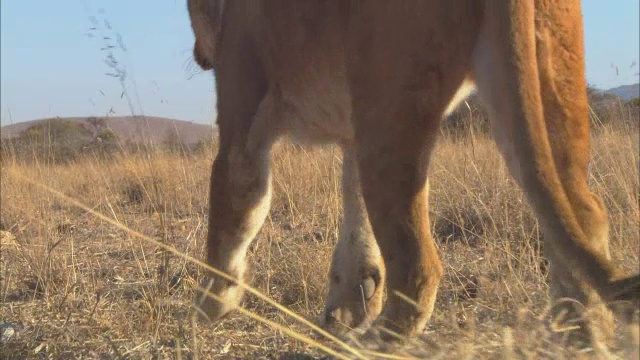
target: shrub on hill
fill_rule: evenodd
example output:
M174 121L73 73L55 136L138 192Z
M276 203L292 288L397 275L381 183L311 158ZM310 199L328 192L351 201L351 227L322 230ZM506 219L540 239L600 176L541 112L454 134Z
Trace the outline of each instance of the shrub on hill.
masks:
M38 123L25 130L17 137L2 141L2 153L3 159L12 158L22 160L35 160L49 162L66 162L76 158L81 155L92 154L105 155L118 149L118 137L98 119L90 123L92 128L87 128L81 122L59 119L49 119Z

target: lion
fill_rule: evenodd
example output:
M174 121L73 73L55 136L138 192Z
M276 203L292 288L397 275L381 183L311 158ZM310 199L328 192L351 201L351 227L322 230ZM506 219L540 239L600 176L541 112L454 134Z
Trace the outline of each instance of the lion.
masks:
M247 276L247 251L269 212L271 193L270 151L275 141L283 136L340 144L344 152L342 185L344 217L328 276L329 290L320 323L333 331L378 325L402 336L414 336L423 330L433 311L443 267L429 229L427 169L441 118L475 87L488 110L492 133L512 175L525 193L543 229L545 257L549 258L551 299L571 298L595 307L616 300L638 300L640 277L624 275L610 260L607 211L602 201L588 186L589 126L585 77L582 18L580 0L458 0L390 1L256 0L250 1L188 0L188 9L195 37L194 58L202 69L215 71L218 99L219 151L212 166L206 263L240 280ZM219 300L198 294L195 302L202 319L218 320L239 305L244 291L237 283L209 274L204 284Z

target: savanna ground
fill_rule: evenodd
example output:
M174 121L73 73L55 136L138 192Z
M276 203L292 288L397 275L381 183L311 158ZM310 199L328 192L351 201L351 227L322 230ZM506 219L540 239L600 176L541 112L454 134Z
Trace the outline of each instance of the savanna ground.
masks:
M6 156L2 163L1 201L2 229L0 272L0 320L5 326L0 358L200 359L311 359L326 356L317 347L287 334L292 331L310 337L343 353L339 346L332 345L295 320L252 295L244 300L245 309L283 326L279 329L237 313L213 325L196 325L190 318L192 295L203 270L195 264L149 241L148 237L197 259L204 259L210 167L216 149L200 154L173 154L159 151L141 154L116 154L106 159L87 155L66 164L27 162ZM608 350L598 343L584 352L559 348L544 320L548 309L545 263L541 256L541 235L539 226L519 189L508 174L493 142L483 134L461 140L441 136L430 170L432 230L446 269L432 320L411 353L427 358L560 358L565 357L626 358L638 343L637 327L619 327L617 343ZM273 151L274 193L271 212L249 253L253 268L253 287L307 319L315 321L322 309L328 268L341 221L341 154L338 148L329 146L301 149L283 142ZM610 212L612 257L619 266L630 272L638 271L640 214L639 209L639 139L637 118L620 125L600 126L594 131L590 182L594 190L603 197Z

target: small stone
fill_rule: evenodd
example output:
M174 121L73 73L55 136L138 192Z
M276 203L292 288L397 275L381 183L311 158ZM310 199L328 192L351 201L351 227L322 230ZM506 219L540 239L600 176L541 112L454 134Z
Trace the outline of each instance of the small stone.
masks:
M18 331L18 326L10 323L4 323L0 324L1 338L2 342L6 342L10 340L15 337Z

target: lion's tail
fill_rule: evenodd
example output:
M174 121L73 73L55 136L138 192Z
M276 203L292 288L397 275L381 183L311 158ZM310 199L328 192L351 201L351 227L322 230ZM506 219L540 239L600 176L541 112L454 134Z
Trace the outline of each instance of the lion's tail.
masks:
M499 64L489 64L501 88L499 92L504 98L497 100L501 110L500 116L512 137L512 148L520 166L520 184L525 188L530 203L538 215L546 233L552 237L545 250L558 253L568 263L559 265L573 270L578 277L588 281L605 301L620 299L637 300L640 294L640 275L623 278L614 265L589 242L579 223L559 177L551 148L544 116L538 65L536 54L535 3L530 0L490 0L485 11L488 39L492 45L491 49L495 54L489 56Z

